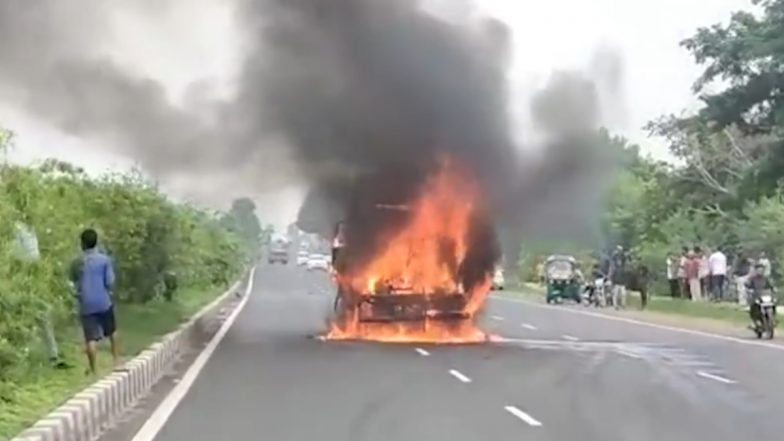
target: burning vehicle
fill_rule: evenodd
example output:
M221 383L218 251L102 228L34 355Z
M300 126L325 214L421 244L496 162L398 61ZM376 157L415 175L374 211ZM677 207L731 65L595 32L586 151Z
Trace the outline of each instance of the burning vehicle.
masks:
M369 197L357 196L353 203L351 221L337 228L333 258L337 290L335 312L327 339L355 339L397 342L465 343L486 341L488 337L475 326L475 319L491 289L495 253L476 254L477 250L494 249L492 230L488 225L476 182L452 161L443 159L437 170L424 181L412 200L379 202L377 190ZM386 227L371 238L363 237L363 224L378 225L380 217ZM366 239L358 247L352 247L352 242L358 238ZM368 248L367 239L375 243Z

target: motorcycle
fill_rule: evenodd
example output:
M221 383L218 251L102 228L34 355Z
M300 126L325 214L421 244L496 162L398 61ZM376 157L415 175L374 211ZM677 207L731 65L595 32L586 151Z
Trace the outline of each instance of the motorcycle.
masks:
M754 331L758 339L764 336L768 339L773 339L777 323L776 310L777 302L775 297L770 292L756 297L755 302L759 309L759 319L754 324Z
M588 299L588 304L597 307L602 307L612 303L611 292L608 282L605 278L598 278L594 280L592 289Z

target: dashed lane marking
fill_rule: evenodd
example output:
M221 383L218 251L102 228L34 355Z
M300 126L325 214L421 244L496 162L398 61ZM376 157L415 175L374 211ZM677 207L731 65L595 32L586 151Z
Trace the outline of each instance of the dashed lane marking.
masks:
M538 427L542 426L542 423L534 418L532 416L515 406L507 405L509 406L505 406L505 410L514 416L523 421L529 425L534 427Z
M491 319L498 321L504 321L504 317L496 315L494 315L490 317L493 318Z
M562 334L562 338L565 340L574 342L579 341L579 338L569 335L564 334L563 336Z
M421 348L415 348L415 351L421 355L424 356L429 356L430 354L429 352Z
M636 359L640 359L643 358L639 355L635 353L620 349L617 349L616 352L627 357Z
M460 372L452 368L449 372L452 376L456 378L460 381L464 383L471 383L472 380L468 377Z
M737 382L736 381L717 375L709 373L709 372L702 371L698 371L697 374L699 376L726 384L734 384Z
M520 325L522 327L529 330L537 330L537 327L533 325L525 323L524 323Z
M547 309L597 318L652 328L661 330L686 334L726 341L744 345L763 347L780 351L784 351L784 345L780 344L763 342L724 335L691 329L681 328L674 326L662 325L655 323L623 317L615 316L597 312L586 311L575 309L558 307L536 303L531 301L503 296L493 296L492 298L506 302L522 304L536 308Z

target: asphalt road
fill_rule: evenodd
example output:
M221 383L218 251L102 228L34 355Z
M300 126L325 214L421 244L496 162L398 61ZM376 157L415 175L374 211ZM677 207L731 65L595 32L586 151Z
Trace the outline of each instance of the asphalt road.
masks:
M586 314L582 307L552 307L493 297L484 318L485 329L506 338L504 342L473 346L429 346L323 342L308 337L323 331L333 292L325 273L310 273L292 266L259 266L251 298L200 374L154 440L160 441L265 439L274 441L325 440L401 441L536 440L640 441L780 439L784 436L784 347L756 346L742 340L729 340L653 327Z

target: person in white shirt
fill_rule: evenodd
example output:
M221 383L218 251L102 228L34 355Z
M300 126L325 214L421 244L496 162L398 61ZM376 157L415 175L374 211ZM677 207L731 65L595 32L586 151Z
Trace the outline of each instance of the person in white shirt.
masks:
M724 286L727 273L727 257L719 248L711 254L708 260L710 271L710 277L711 297L714 302L718 302L722 300L724 296Z
M763 275L768 278L770 278L772 273L772 265L770 260L767 256L766 252L761 252L758 261L757 259L757 264L762 266L763 271Z

